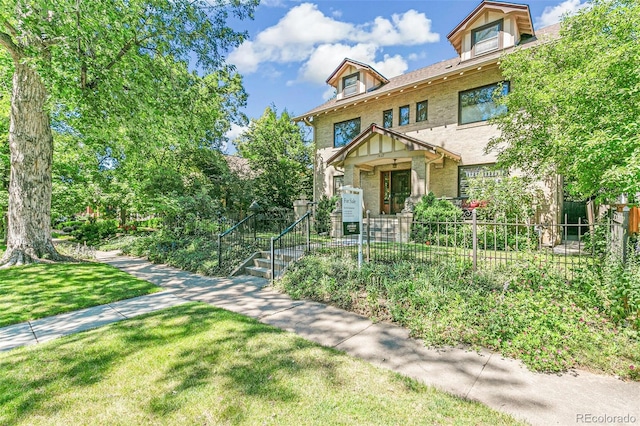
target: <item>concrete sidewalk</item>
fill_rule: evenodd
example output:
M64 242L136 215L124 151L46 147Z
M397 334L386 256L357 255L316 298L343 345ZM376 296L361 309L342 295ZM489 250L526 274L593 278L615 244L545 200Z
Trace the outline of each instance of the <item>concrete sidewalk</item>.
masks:
M269 288L268 281L253 277L221 278L204 277L160 265L154 265L144 260L118 256L112 252L97 252L98 259L165 288L164 292L116 303L131 307L140 306L140 311L123 309L116 304L105 305L118 312L128 312L121 319L192 300L206 303L255 318L326 346L333 347L382 367L395 371L454 394L479 401L493 408L535 425L595 423L610 424L640 424L640 383L623 382L614 378L581 371L573 371L562 376L532 373L519 362L488 352L478 353L458 348L426 349L421 341L410 338L407 329L384 323L373 323L365 317L311 301L296 301ZM109 309L96 306L96 322L84 321L89 314L71 313L56 317L72 323L66 327L59 326L66 334L106 323ZM2 331L7 329L0 329L0 350L6 341L21 342ZM16 336L28 336L24 323L16 326ZM28 325L33 335L40 328L37 320ZM54 337L55 331L43 335Z

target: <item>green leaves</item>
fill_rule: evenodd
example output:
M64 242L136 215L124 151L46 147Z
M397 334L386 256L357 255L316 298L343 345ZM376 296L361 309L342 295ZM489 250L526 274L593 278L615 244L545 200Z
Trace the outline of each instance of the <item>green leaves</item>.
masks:
M293 201L303 195L310 197L312 178L312 147L304 141L301 128L291 121L289 114L285 111L278 117L277 110L268 107L261 118L252 120L247 131L241 135L239 139L234 142L241 155L248 160L251 168L256 173L255 184L255 190L260 203L264 206L275 206L287 208L291 208Z
M512 82L512 91L506 99L509 114L495 120L503 135L491 142L490 148L499 151L499 159L505 165L517 167L541 177L549 173L560 173L564 176L572 195L585 198L595 196L602 201L611 201L622 193L635 193L640 191L640 182L638 130L640 123L640 51L637 47L640 30L640 5L634 1L595 0L591 7L564 21L560 39L504 56L502 64L505 77Z

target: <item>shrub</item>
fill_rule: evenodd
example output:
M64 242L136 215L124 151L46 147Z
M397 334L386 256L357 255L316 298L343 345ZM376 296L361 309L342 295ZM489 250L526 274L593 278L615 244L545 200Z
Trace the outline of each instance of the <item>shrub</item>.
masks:
M323 301L378 319L395 321L409 328L413 335L434 346L464 344L485 347L522 360L532 370L554 372L582 366L634 379L635 370L628 367L640 365L640 344L637 331L632 328L630 318L638 318L626 310L627 320L615 320L616 311L610 309L612 294L593 271L579 279L568 281L563 274L550 265L527 262L491 272L473 273L468 263L451 261L419 264L401 261L391 264L365 263L359 270L353 257L333 254L326 256L307 256L294 264L276 285L294 297ZM634 284L616 285L617 290L627 295ZM627 281L635 282L636 278L626 277Z
M95 221L91 220L82 224L79 228L73 231L73 235L77 241L91 245L96 245L105 239L116 235L118 228L117 220L103 220Z
M330 213L334 210L338 197L334 196L330 198L325 195L323 195L320 199L316 208L315 215L315 229L318 234L327 233L331 232L331 220Z
M462 210L457 207L449 201L437 199L431 191L429 194L424 196L416 205L414 209L414 216L411 234L412 240L419 243L424 243L444 245L451 245L456 243L457 231L462 220Z

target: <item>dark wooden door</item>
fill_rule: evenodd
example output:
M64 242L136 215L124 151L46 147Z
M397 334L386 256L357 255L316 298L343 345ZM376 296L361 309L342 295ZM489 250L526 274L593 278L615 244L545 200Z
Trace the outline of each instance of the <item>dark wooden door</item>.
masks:
M404 200L411 195L411 170L400 170L398 171L385 171L381 173L381 211L387 214L395 214L401 212L404 207Z

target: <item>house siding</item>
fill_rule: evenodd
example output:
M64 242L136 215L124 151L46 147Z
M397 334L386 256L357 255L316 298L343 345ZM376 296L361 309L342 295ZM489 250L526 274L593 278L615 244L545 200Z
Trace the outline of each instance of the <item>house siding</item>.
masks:
M494 65L472 72L413 90L409 90L388 96L383 94L380 98L354 104L346 100L333 111L316 116L313 120L318 159L316 170L316 199L323 194L332 195L333 176L340 175L344 172L327 165L326 161L340 149L333 147L333 138L334 124L357 117L361 117L361 130L372 123L381 124L383 111L390 109L394 110L394 125L391 129L459 154L462 156L461 165L490 163L495 161L495 155L486 155L483 150L490 139L499 134L496 128L484 122L458 126L458 92L502 81L502 76L498 67ZM457 163L450 160L445 161L445 168L438 168L432 164L427 178L426 168L419 163L426 160L422 157L413 160L412 189L413 195L423 195L424 191L437 191L439 196L457 196ZM398 108L404 105L410 105L410 121L408 125L397 126ZM416 103L428 100L428 121L416 122ZM379 171L380 167L376 167L375 174L364 179L363 183L379 186ZM414 190L414 185L422 186L423 190ZM353 176L355 185L358 185L358 176ZM439 181L441 173L447 176Z

